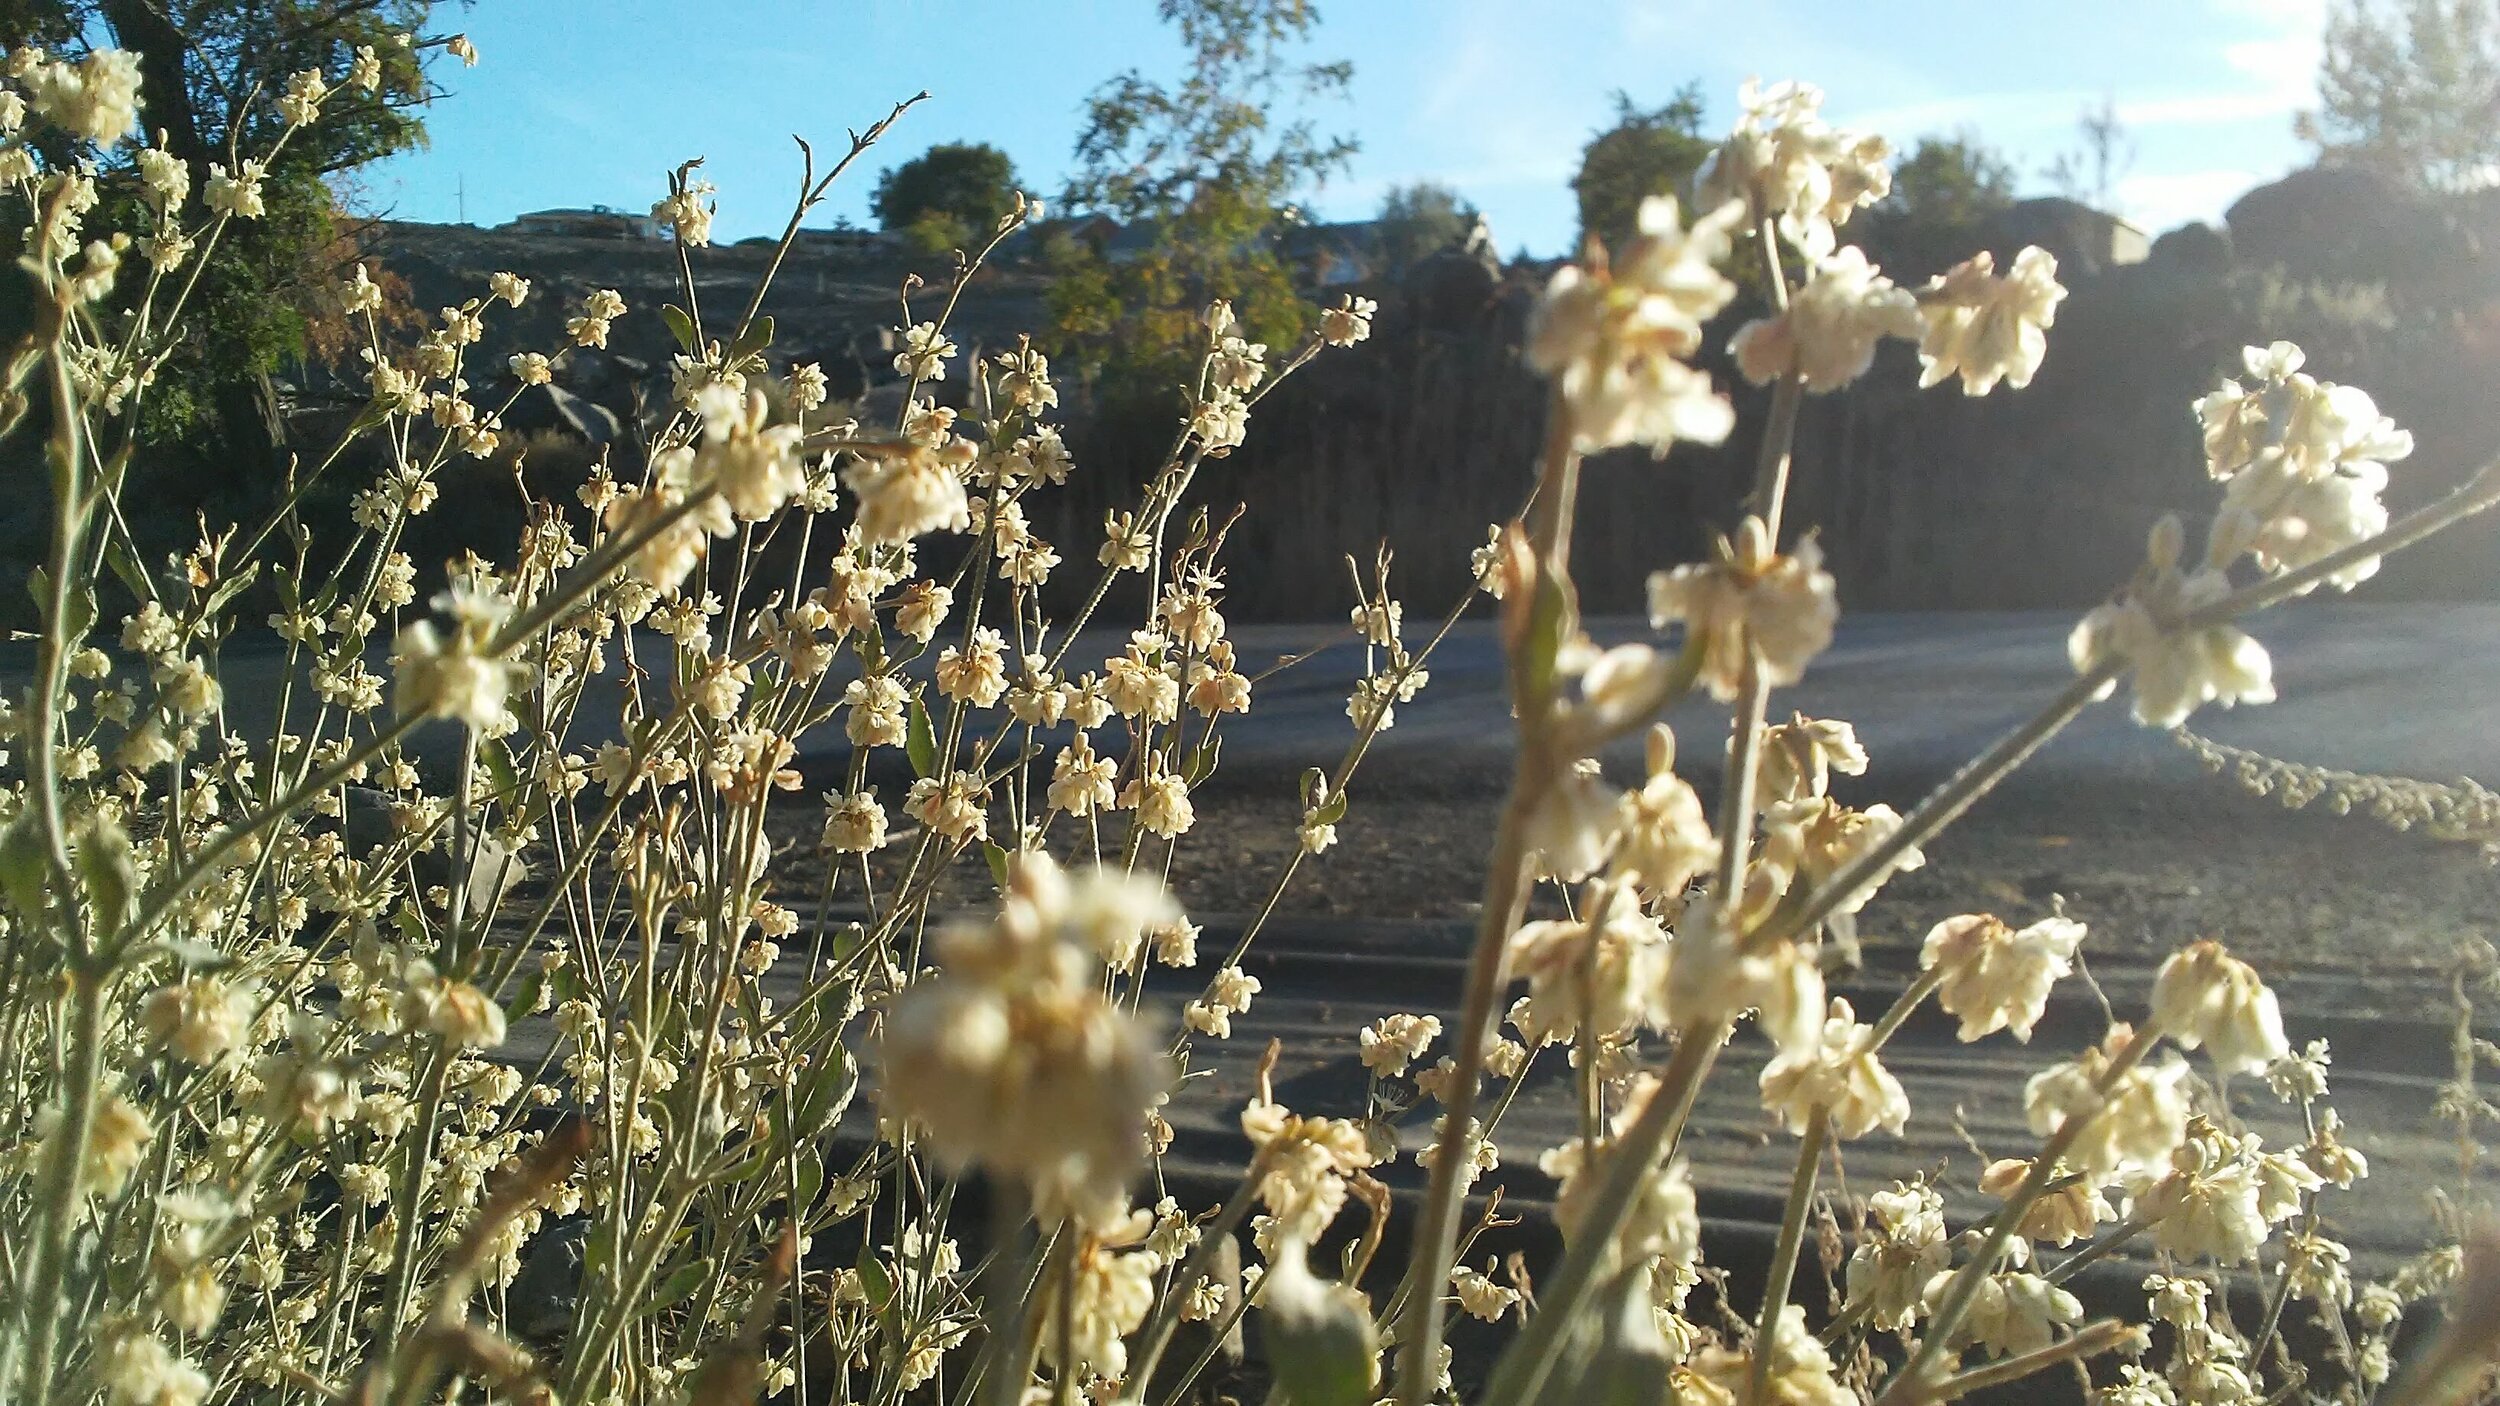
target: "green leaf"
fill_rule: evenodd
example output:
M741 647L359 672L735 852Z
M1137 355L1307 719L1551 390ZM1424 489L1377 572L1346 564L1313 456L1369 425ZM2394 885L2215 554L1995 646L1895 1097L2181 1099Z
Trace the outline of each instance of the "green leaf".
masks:
M1365 1406L1377 1399L1378 1345L1367 1300L1344 1286L1313 1277L1299 1253L1279 1257L1262 1292L1264 1342L1272 1380L1291 1406Z
M758 316L743 334L737 338L728 352L728 359L733 362L752 355L757 355L772 347L776 330L774 319L767 314Z
M698 341L694 323L686 312L672 304L664 304L661 311L664 321L682 351L689 355L698 355Z
M937 763L937 745L930 718L919 697L915 695L909 703L906 749L916 776L927 777L935 774Z
M707 1257L683 1264L646 1297L640 1311L644 1314L657 1314L692 1296L711 1278L714 1271L713 1261Z
M118 931L134 915L137 878L135 861L128 836L107 811L96 811L80 834L72 858L84 886L100 931Z
M30 809L23 812L0 833L0 888L4 888L10 902L30 924L38 922L43 914L48 875L43 843L37 831L35 819Z
M806 1143L828 1131L846 1112L858 1088L858 1067L839 1044L830 1046L797 1086L790 1118L793 1140Z
M1518 644L1512 666L1523 716L1530 707L1541 710L1551 697L1556 683L1556 663L1564 633L1566 596L1561 584L1540 569L1527 630Z
M138 562L119 538L107 538L104 550L105 561L116 577L134 597L142 601L152 598L153 592Z
M866 1301L873 1310L880 1310L893 1298L894 1286L892 1278L876 1255L872 1246L864 1246L857 1262L856 1267Z
M517 798L520 787L520 776L507 748L500 740L486 739L479 750L480 759L487 768L495 793L506 798Z
M983 846L984 856L995 884L1003 891L1007 888L1009 881L1008 853L993 841L985 841Z
M1349 793L1341 791L1331 797L1329 801L1317 810L1316 820L1320 823L1333 825L1343 820L1349 808Z
M220 583L207 599L200 618L205 621L216 619L228 604L251 585L259 574L260 563L254 560Z
M1189 755L1183 767L1183 778L1192 790L1202 785L1215 770L1219 760L1222 742L1220 737L1210 737L1208 741Z

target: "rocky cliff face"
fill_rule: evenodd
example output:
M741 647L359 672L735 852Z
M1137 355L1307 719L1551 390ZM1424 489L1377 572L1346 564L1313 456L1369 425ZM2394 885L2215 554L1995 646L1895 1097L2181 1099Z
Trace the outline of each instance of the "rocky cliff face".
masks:
M2133 570L2148 526L2167 510L2199 517L2212 505L2189 403L2235 363L2240 345L2288 336L2308 349L2313 373L2365 386L2420 442L2386 496L2397 512L2438 495L2500 447L2500 221L2485 202L2433 209L2341 173L2307 172L2249 194L2222 230L2172 231L2142 263L2094 269L2077 257L2044 368L2029 390L1970 400L1949 387L1920 393L1910 349L1892 345L1859 388L1810 401L1800 436L1790 522L1822 531L1847 607L1993 609L2089 605ZM1544 412L1544 388L1518 365L1517 338L1544 270L1521 266L1497 277L1462 259L1433 259L1368 292L1384 304L1372 341L1322 361L1261 405L1247 447L1200 474L1204 501L1253 506L1234 534L1232 612L1244 619L1337 615L1350 603L1343 557L1393 547L1401 593L1432 610L1466 587L1466 555L1524 494ZM559 345L566 308L593 287L617 287L639 314L682 299L672 246L390 226L382 253L428 308L474 294L494 267L522 272L537 290L488 351ZM1664 461L1616 454L1590 468L1578 561L1590 610L1636 610L1648 571L1704 552L1748 483L1754 447L1745 431L1715 452L1682 445ZM844 393L891 382L884 339L907 267L897 253L795 253L764 307L778 322L777 355L822 362ZM664 402L668 338L655 316L620 322L615 356L583 358L521 428L592 437L626 434L638 405ZM1105 507L1128 501L1170 428L1086 420L1071 423L1080 477L1036 507L1035 527L1076 561L1089 559ZM2486 521L2395 563L2366 592L2389 597L2500 596L2500 527ZM957 340L997 348L1041 321L1046 271L1012 258L985 275L958 315ZM770 251L750 244L697 253L698 299L713 319L734 317ZM1758 424L1761 395L1719 373Z

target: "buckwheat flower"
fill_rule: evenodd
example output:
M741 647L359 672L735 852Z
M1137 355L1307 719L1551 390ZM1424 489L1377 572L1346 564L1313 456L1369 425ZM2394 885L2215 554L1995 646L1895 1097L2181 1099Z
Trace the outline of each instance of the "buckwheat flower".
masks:
M2014 1356L2046 1348L2056 1339L2058 1327L2071 1327L2082 1319L2082 1305L2072 1294L2036 1275L2018 1272L1994 1274L1984 1279L1950 1340L1957 1345L1977 1343L1992 1357ZM1954 1276L1940 1272L1929 1284L1929 1308L1933 1308Z
M2184 534L2175 518L2164 517L2150 533L2147 563L2120 597L2089 612L2069 636L2069 657L2080 674L2115 658L2129 664L2134 690L2132 716L2142 725L2167 729L2180 725L2202 704L2264 703L2274 701L2270 656L2259 642L2227 623L2182 630L2164 622L2228 596L2231 584L2221 571L2210 568L2183 575L2178 568Z
M154 1042L189 1064L204 1066L214 1064L227 1053L243 1048L256 1003L252 989L232 984L212 975L198 975L158 989L141 1005L140 1022Z
M898 632L920 643L928 643L951 611L952 590L933 581L919 581L906 586L895 599L895 619Z
M2034 1075L2025 1085L2025 1112L2033 1133L2045 1137L2059 1131L2070 1119L2085 1119L2086 1125L2064 1156L2068 1164L2091 1180L2106 1181L2120 1172L2163 1165L2183 1138L2188 1114L2185 1064L2172 1057L2154 1065L2140 1062L2118 1078L2105 1097L2094 1090L2108 1068L2110 1055L2136 1037L2130 1026L2113 1025L2101 1046L2086 1049L2077 1058Z
M1567 407L1576 446L1590 452L1622 444L1645 443L1661 454L1678 439L1717 444L1733 426L1733 408L1711 388L1708 376L1685 363L1701 343L1701 327L1734 296L1735 286L1716 270L1729 254L1732 231L1746 218L1743 204L1732 201L1684 227L1674 198L1656 195L1643 201L1638 214L1638 234L1613 264L1595 247L1582 264L1567 265L1551 280L1531 319L1526 355L1531 368L1555 381Z
M1013 405L1028 412L1037 412L1057 406L1060 398L1050 378L1048 358L1027 342L1020 345L1017 351L998 355L995 361L1001 372L996 389Z
M1230 1016L1247 1013L1253 998L1262 990L1262 983L1236 966L1227 966L1217 972L1203 1000L1190 1003L1184 1012L1185 1023L1192 1029L1219 1039L1230 1038Z
M1679 1021L1705 1013L1733 1014L1757 1010L1761 1027L1782 1051L1810 1054L1818 1050L1827 1015L1826 993L1815 952L1791 941L1767 951L1740 952L1735 938L1710 895L1690 899L1679 921L1669 971L1669 1009Z
M1883 277L1858 248L1851 245L1821 264L1777 316L1748 323L1731 338L1730 349L1742 374L1757 386L1794 373L1807 392L1824 393L1846 386L1866 373L1883 336L1917 340L1925 329L1915 297Z
M197 1406L207 1398L213 1384L211 1377L151 1333L132 1328L112 1334L97 1366L110 1398L123 1406Z
M1237 336L1226 336L1219 341L1209 363L1209 380L1218 390L1238 397L1254 389L1266 378L1265 344L1248 342Z
M1057 758L1046 797L1049 806L1080 818L1112 810L1116 804L1118 760L1094 753L1086 736L1081 731Z
M950 923L935 939L941 973L908 987L892 1006L880 1058L885 1093L895 1109L920 1124L939 1163L1020 1181L1035 1195L1046 1225L1074 1216L1099 1223L1115 1216L1126 1185L1145 1160L1144 1120L1171 1073L1141 1023L1103 995L1097 960L1075 931L1098 883L1132 884L1121 876L1062 876L1044 856L1026 855L1011 869L1006 900L996 921Z
M2135 1210L2153 1221L2155 1244L2166 1253L2186 1260L2209 1259L2226 1266L2251 1262L2266 1238L2268 1229L2255 1164L2235 1141L2199 1119L2191 1124L2189 1134L2172 1154L2169 1170L2157 1179L2149 1179L2137 1190Z
M1453 1267L1450 1278L1453 1292L1463 1312L1480 1321L1495 1324L1520 1303L1522 1297L1519 1291L1492 1278L1493 1261L1487 1260L1487 1272L1479 1272L1463 1264Z
M23 96L15 91L0 90L0 135L14 135L21 129L28 111L28 106Z
M2117 1218L2098 1187L2076 1178L2058 1189L2047 1191L2034 1200L2017 1226L2017 1232L2029 1239L2064 1247L2095 1234L2097 1225ZM1984 1194L2010 1200L2034 1166L2027 1159L2011 1158L1992 1162L1983 1170L1978 1184Z
M805 467L800 455L801 430L795 425L768 425L769 406L761 390L744 392L717 381L696 393L693 406L703 417L703 431L697 446L693 476L696 482L708 482L740 521L756 521L771 516L805 485Z
M1531 814L1523 838L1523 848L1532 857L1540 876L1567 882L1583 880L1602 866L1615 842L1623 819L1620 796L1605 780L1594 759L1582 759L1555 781Z
M372 93L379 87L382 77L382 69L378 54L372 46L359 44L354 51L345 85Z
M1759 1082L1766 1109L1778 1114L1790 1131L1803 1134L1815 1109L1828 1113L1832 1135L1841 1139L1859 1138L1879 1127L1900 1135L1911 1112L1903 1089L1876 1057L1874 1027L1858 1022L1848 1001L1834 998L1818 1047L1780 1053L1765 1067Z
M1165 768L1158 757L1149 759L1146 773L1131 781L1120 795L1121 806L1136 811L1137 823L1149 832L1168 839L1186 832L1194 824L1195 814L1185 778Z
M240 218L259 218L266 213L262 184L264 173L261 163L246 158L231 175L221 163L211 163L204 193L205 204L213 213Z
M1336 307L1323 310L1319 320L1319 336L1326 345L1341 347L1351 346L1368 339L1378 304L1372 299L1350 294L1344 296Z
M478 732L492 732L507 719L506 696L513 683L514 665L479 653L467 632L457 632L447 641L429 621L415 621L403 627L395 641L397 707L404 713L456 719Z
M668 224L679 243L691 247L703 247L711 244L711 230L717 207L717 203L706 200L717 191L710 181L688 178L681 188L652 206L651 218Z
M97 48L75 64L51 61L30 75L27 92L35 111L75 138L106 148L113 146L136 125L142 79L138 55L116 48Z
M788 397L793 412L802 414L821 408L830 399L830 384L827 375L817 362L795 364L790 368Z
M958 770L945 777L923 777L912 784L903 807L905 812L943 836L963 843L988 840L987 813L989 794L978 773Z
M86 1144L78 1165L77 1184L81 1194L94 1194L108 1199L118 1196L144 1156L155 1131L146 1113L117 1089L100 1092L92 1114ZM58 1136L62 1110L53 1105L37 1116L38 1139Z
M1785 1304L1768 1346L1772 1363L1766 1392L1749 1406L1858 1406L1859 1396L1835 1377L1833 1361L1817 1335L1807 1327L1802 1305ZM1716 1401L1746 1401L1751 1387L1754 1353L1764 1350L1759 1342L1744 1350L1713 1344L1694 1354L1690 1368L1699 1385L1714 1393Z
M1410 1064L1422 1058L1430 1043L1441 1034L1441 1023L1436 1016L1399 1013L1384 1017L1359 1031L1360 1060L1377 1077L1399 1077L1405 1074Z
M1923 368L1920 386L1932 386L1959 375L1965 395L1985 395L2002 381L2015 390L2027 387L2046 354L2045 330L2054 324L2057 306L2067 292L2056 280L2055 256L2033 245L2018 252L2011 273L2001 279L1994 274L1993 254L1983 251L1929 282L1919 295L1920 314L1926 323L1919 350Z
M1579 918L1531 921L1510 936L1506 947L1505 971L1530 983L1524 1006L1512 1015L1524 1035L1539 1044L1570 1041L1587 1022L1598 1039L1624 1039L1645 1026L1662 1029L1667 1024L1666 989L1670 944L1666 933L1627 889L1619 886L1610 891L1605 909Z
M2368 1176L2368 1162L2363 1153L2347 1144L2341 1137L2343 1127L2341 1115L2331 1108L2320 1108L2317 1113L2317 1128L2308 1144L2298 1152L2302 1162L2324 1181L2348 1190L2355 1181Z
M1889 146L1881 136L1856 134L1830 126L1819 113L1825 94L1814 85L1789 80L1765 86L1749 78L1739 91L1740 116L1732 132L1707 161L1697 181L1706 199L1744 199L1753 219L1774 219L1780 233L1812 260L1829 255L1836 241L1835 226L1846 222L1856 210L1882 199L1890 191Z
M222 703L222 686L197 659L182 658L159 664L153 672L153 682L165 706L185 719L197 719L216 711Z
M2221 1074L2260 1070L2289 1053L2277 1000L2251 967L2231 956L2221 944L2208 940L2195 943L2168 958L2158 972L2151 999L2152 1013L2162 1029L2184 1049L2206 1047Z
M1647 1169L1624 1217L1610 1260L1621 1265L1663 1258L1673 1266L1689 1266L1698 1259L1700 1247L1697 1205L1687 1168L1680 1160ZM1580 1236L1620 1143L1602 1142L1593 1151L1585 1140L1576 1139L1541 1155L1538 1168L1557 1182L1553 1218L1568 1242ZM1610 1124L1618 1139L1633 1125L1659 1088L1656 1076L1644 1072L1634 1077L1624 1105Z
M1057 1371L1118 1382L1129 1368L1125 1337L1139 1329L1155 1303L1164 1257L1150 1250L1123 1253L1089 1235L1080 1241L1068 1274L1070 1330L1063 1349L1057 1332L1042 1333L1039 1348L1042 1360ZM1044 1284L1041 1302L1034 1309L1039 1321L1056 1321L1058 1288L1055 1281Z
M146 196L161 214L178 210L187 196L191 185L191 170L182 159L158 147L150 147L137 152L136 164Z
M469 36L464 33L452 36L445 44L445 49L448 54L461 60L465 67L475 67L479 60L478 50Z
M1202 443L1203 452L1209 457L1223 458L1246 440L1248 404L1238 395L1221 391L1200 403L1193 412L1189 429Z
M330 92L328 83L317 69L307 69L292 75L276 105L281 115L292 126L309 126L317 120L321 105Z
M1921 951L1921 969L1944 972L1936 992L1942 1009L1960 1018L1959 1038L1966 1043L2002 1029L2026 1044L2055 982L2070 972L2074 955L2087 930L2084 924L2056 916L2015 931L1992 915L1972 914L1949 918L1930 929Z
M1931 1277L1951 1267L1951 1250L1945 1236L1944 1205L1940 1194L1924 1182L1895 1184L1894 1188L1869 1195L1867 1232L1846 1264L1846 1299L1850 1309L1865 1312L1874 1327L1882 1331L1903 1331L1914 1324L1925 1308L1924 1291Z
M940 695L985 709L995 704L1007 689L1003 637L993 628L977 628L967 649L950 646L943 650L933 672Z
M1799 681L1807 664L1830 643L1837 617L1836 584L1823 566L1819 545L1809 536L1788 556L1774 552L1761 519L1748 516L1733 539L1720 539L1715 560L1653 575L1648 584L1651 624L1657 629L1679 620L1704 638L1703 678L1715 698L1732 702L1741 692L1748 669L1757 666L1766 685L1783 686Z
M502 1045L506 1034L505 1014L484 992L469 982L438 975L430 962L420 959L410 962L404 975L400 1014L409 1027L434 1033L455 1049L487 1049Z
M1180 688L1169 667L1160 657L1160 644L1150 635L1135 636L1123 654L1105 661L1104 694L1114 711L1127 718L1142 718L1155 723L1170 722L1177 716Z
M1154 960L1164 966L1182 969L1193 967L1198 959L1197 940L1204 929L1183 916L1176 916L1153 927L1147 934Z
M529 281L510 271L496 271L490 275L489 283L491 296L514 308L520 307L527 298L531 286Z
M958 468L969 465L976 454L970 442L957 439L934 449L915 446L904 452L860 456L843 470L843 481L859 499L858 528L864 540L873 544L903 543L936 530L966 531L971 523L969 503Z
M902 348L893 359L894 371L914 382L942 380L946 373L946 362L957 354L957 347L934 322L921 322L899 332Z
M1889 840L1904 821L1889 805L1880 803L1855 811L1825 797L1774 805L1764 819L1765 832L1758 862L1764 872L1787 875L1790 882L1817 890ZM1845 914L1859 912L1892 873L1924 867L1924 853L1912 845L1892 857L1870 885L1844 899L1834 911Z

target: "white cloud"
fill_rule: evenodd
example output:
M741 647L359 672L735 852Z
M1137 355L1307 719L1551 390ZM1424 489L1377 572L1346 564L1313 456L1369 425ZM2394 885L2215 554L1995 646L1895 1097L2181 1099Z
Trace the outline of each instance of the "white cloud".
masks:
M2127 220L2155 234L2196 220L2219 224L2224 210L2242 194L2265 178L2261 173L2242 168L2215 168L2188 171L2130 175L2117 183L2116 200Z

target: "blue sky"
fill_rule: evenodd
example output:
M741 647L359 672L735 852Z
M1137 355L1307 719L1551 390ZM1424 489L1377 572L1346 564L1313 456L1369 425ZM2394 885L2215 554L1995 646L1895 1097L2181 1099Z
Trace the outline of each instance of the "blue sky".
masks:
M1319 0L1324 22L1311 53L1355 61L1351 98L1313 109L1324 129L1349 132L1363 145L1350 173L1310 202L1329 219L1368 215L1391 185L1427 178L1454 186L1484 209L1504 250L1563 253L1576 226L1567 183L1586 137L1606 124L1614 89L1654 104L1688 78L1701 81L1720 125L1744 76L1807 78L1828 90L1827 113L1842 124L1881 131L1903 147L1922 134L1968 128L2009 156L2034 189L2055 153L2072 145L2079 109L2111 96L2137 150L2115 203L2149 230L2216 215L2241 191L2302 161L2290 119L2312 101L2325 0L2004 0L1895 4L1872 0ZM646 206L663 192L665 168L699 154L721 191L718 238L779 232L798 173L792 132L828 153L899 98L924 87L933 95L845 180L811 222L862 221L878 171L940 140L986 140L1009 151L1029 187L1048 196L1064 177L1084 95L1123 67L1170 74L1178 49L1146 0L490 0L468 11L440 6L439 22L466 27L484 53L480 67L436 66L451 95L433 110L431 145L368 174L366 203L401 218L496 223L524 210L563 205Z

